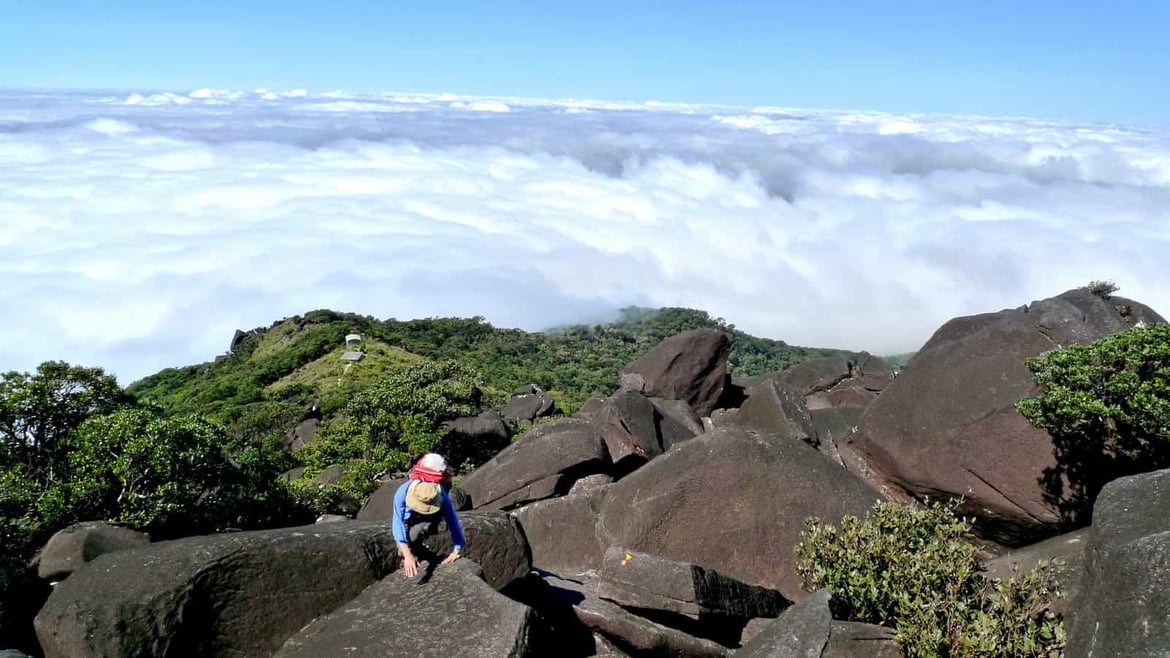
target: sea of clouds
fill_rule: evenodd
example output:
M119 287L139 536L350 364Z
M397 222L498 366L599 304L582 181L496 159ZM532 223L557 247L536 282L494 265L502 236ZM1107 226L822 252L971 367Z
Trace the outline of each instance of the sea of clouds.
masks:
M700 307L752 333L803 345L846 347L886 354L917 349L941 323L954 316L1014 307L1098 279L1116 280L1125 294L1170 315L1170 130L1014 119L609 102L201 89L188 93L0 92L0 370L30 370L47 358L106 367L126 383L162 368L205 361L225 351L232 333L321 307L396 318L482 315L494 324L535 330L566 322L603 320L628 304Z

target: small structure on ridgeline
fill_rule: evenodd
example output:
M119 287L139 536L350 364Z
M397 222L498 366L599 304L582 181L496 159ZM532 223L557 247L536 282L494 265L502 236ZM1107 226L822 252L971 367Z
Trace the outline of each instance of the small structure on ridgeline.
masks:
M360 349L362 340L361 334L348 334L345 338L345 345L346 349L341 356L340 359L344 364L341 375L338 380L338 384L340 387L342 379L356 363L360 362L365 355Z

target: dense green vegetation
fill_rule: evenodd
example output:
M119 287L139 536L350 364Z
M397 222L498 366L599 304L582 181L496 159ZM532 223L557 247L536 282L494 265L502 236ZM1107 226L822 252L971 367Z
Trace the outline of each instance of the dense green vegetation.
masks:
M209 531L231 525L259 525L292 520L295 514L277 476L295 462L273 445L255 441L241 443L230 441L219 424L188 414L165 416L156 408L140 404L100 369L78 367L59 362L46 362L34 374L12 372L0 375L0 540L6 549L0 557L12 567L27 559L54 531L79 520L102 519L125 523L162 537Z
M918 508L879 501L864 519L848 515L837 529L814 518L806 521L802 542L796 549L798 572L807 591L829 588L834 618L879 624L894 628L908 658L935 658L962 657L1007 658L1033 657L1054 658L1063 654L1064 624L1048 607L1061 594L1055 578L1056 564L1040 563L1033 572L1005 580L986 578L971 537L971 522L955 516L953 507L937 503Z
M306 475L310 476L329 466L341 465L346 468L340 487L356 499L370 494L376 487L376 475L405 468L409 457L438 449L446 434L441 427L442 421L479 414L484 404L482 383L475 371L454 361L422 361L385 376L372 386L353 397L340 412L321 426L317 439L297 454L307 467ZM467 462L477 465L489 459L495 451L485 452L483 446L447 444L440 447L450 465L457 467Z
M128 387L134 394L171 412L194 412L216 416L229 423L250 405L276 400L303 405L322 393L311 385L281 382L298 370L340 349L348 332L364 336L364 346L372 342L395 350L399 359L422 358L440 361L452 360L475 369L483 379L486 393L506 393L531 382L552 393L562 407L572 410L594 392L613 392L621 368L667 337L694 328L720 328L733 336L730 361L734 374L747 376L782 370L795 362L818 356L845 354L842 350L795 347L783 342L751 336L702 311L677 308L653 310L632 307L623 310L617 322L589 326L573 325L542 333L496 328L479 317L379 321L370 317L319 310L251 332L231 354L210 363L161 371ZM343 396L335 396L334 409L343 405ZM370 369L365 360L354 372Z
M1044 474L1050 502L1062 508L1070 522L1078 522L1077 513L1088 506L1105 483L1122 475L1170 466L1170 326L1162 324L1135 327L1088 344L1069 346L1026 360L1039 392L1018 402L1017 410L1035 425L1049 432L1054 438L1058 465Z

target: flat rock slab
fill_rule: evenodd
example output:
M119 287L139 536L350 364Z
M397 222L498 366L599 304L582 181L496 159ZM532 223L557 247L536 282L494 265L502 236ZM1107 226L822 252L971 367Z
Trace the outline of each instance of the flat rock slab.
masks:
M703 567L614 546L606 550L599 574L598 596L629 608L649 609L678 614L697 621L712 616L741 618L745 621L757 617L776 617L791 603L777 590L747 584Z
M871 624L837 621L833 619L829 608L830 592L824 588L786 611L778 618L769 622L733 655L737 658L903 658L904 654L892 630Z
M738 658L820 658L831 633L833 620L829 607L831 596L829 590L823 589L790 608L766 627L734 654Z
M587 581L581 582L562 579L546 575L544 579L558 595L571 604L573 612L584 625L609 639L620 648L634 655L645 656L692 656L698 658L721 658L730 654L730 649L711 640L696 637L680 630L663 625L639 616L613 603L600 599L596 594L596 583Z
M610 463L605 447L590 421L582 419L562 419L543 424L523 434L501 452L463 479L459 486L470 496L474 509L504 509L565 493L575 480L588 475L606 471Z
M438 567L430 573L408 579L398 572L366 588L358 597L331 613L313 621L288 640L274 656L280 658L317 658L331 656L354 658L394 657L449 658L518 658L530 655L528 639L532 610L501 595L482 580L473 564L460 562Z
M838 621L834 620L831 625L830 635L820 658L904 658L904 653L896 639L894 630L880 626L864 623Z

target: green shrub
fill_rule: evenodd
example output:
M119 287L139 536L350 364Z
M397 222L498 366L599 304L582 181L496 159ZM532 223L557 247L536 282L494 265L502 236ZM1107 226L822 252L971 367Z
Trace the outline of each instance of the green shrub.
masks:
M1124 475L1170 466L1170 326L1161 323L1132 328L1087 344L1070 345L1026 360L1027 367L1032 371L1038 394L1018 401L1016 409L1034 425L1049 432L1054 439L1057 466L1044 473L1049 503L1063 510L1069 522L1085 521L1077 515L1088 509L1105 482Z
M1094 280L1082 288L1085 290L1104 299L1109 299L1111 295L1120 289L1113 281L1103 280Z
M353 398L336 417L322 424L316 440L300 451L299 456L306 467L305 477L311 477L321 470L333 465L346 465L346 474L338 485L358 499L368 496L377 486L376 475L383 472L404 469L411 456L428 452L436 448L446 433L442 426L442 421L479 414L483 400L482 382L476 371L455 362L422 361L407 365L383 378ZM485 459L476 445L445 445L447 462L457 469L468 459Z
M74 513L83 518L113 519L140 528L169 528L186 525L204 528L213 524L221 509L224 483L232 479L234 467L225 454L225 440L222 428L198 417L160 418L145 410L127 410L89 419L75 433L70 457L72 476L68 494Z
M971 522L955 516L952 506L936 503L918 508L879 501L865 519L849 516L844 518L839 529L813 518L806 520L802 543L796 548L798 574L808 592L827 587L831 592L834 618L878 624L894 628L909 658L981 656L991 658L1050 657L1061 656L1063 633L1060 620L1047 609L1050 601L1060 595L1055 578L1055 564L1043 563L1030 574L1005 581L986 579L970 534Z

